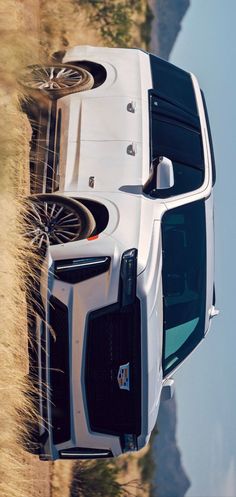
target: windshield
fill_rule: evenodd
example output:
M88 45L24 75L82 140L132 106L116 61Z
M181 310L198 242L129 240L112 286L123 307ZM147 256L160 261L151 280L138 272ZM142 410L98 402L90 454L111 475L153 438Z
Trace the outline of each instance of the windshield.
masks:
M162 238L163 260L162 277L163 283L164 329L163 354L163 371L165 376L186 358L204 336L206 288L206 240L205 207L204 201L198 201L167 211L163 217L162 222Z

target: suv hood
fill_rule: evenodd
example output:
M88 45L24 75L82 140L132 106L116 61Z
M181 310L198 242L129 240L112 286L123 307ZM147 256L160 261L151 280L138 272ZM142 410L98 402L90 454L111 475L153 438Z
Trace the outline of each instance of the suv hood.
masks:
M129 112L128 108L130 101L130 97L103 97L91 98L81 97L79 93L60 99L58 111L61 117L60 156L59 172L61 189L65 191L92 191L116 191L123 185L142 185L149 176L149 166L148 161L143 159L148 157L148 145L149 141L148 132L148 103L139 99L135 99L135 113Z

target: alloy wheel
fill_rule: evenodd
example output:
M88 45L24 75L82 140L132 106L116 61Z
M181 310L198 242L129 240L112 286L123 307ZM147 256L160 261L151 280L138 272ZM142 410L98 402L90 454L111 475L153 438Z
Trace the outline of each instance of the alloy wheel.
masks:
M70 242L79 238L82 228L82 224L80 216L76 209L70 206L64 205L62 203L48 200L43 201L41 200L37 201L32 200L30 204L29 217L30 224L28 232L32 244L40 248L46 243L52 245Z

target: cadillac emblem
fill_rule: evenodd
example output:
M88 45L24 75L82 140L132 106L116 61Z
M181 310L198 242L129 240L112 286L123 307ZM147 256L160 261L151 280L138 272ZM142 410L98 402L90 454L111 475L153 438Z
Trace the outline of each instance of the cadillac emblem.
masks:
M130 390L130 364L128 363L124 365L120 365L117 377L118 385L119 383L119 388L125 390Z

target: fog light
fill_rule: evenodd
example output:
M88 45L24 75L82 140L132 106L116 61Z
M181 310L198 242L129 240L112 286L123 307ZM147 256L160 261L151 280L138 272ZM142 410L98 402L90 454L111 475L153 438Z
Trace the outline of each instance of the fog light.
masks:
M125 434L121 436L120 439L122 450L123 453L131 451L136 451L138 450L137 443L137 436L133 434Z

